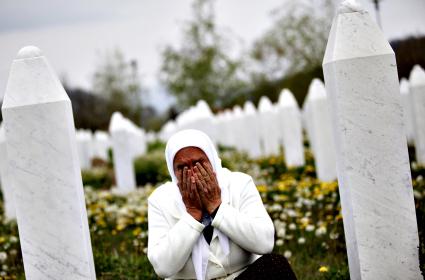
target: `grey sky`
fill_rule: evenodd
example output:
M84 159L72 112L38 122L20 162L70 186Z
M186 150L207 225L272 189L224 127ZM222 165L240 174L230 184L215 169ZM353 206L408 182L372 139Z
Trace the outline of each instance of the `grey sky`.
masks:
M167 44L177 45L180 41L182 23L191 17L191 0L128 0L124 1L102 0L36 0L0 0L0 97L4 94L10 65L18 50L25 45L36 45L41 48L59 75L65 75L71 85L90 88L92 75L100 53L117 47L121 49L127 59L137 59L142 80L151 92L151 102L166 104L162 91L157 81L157 74L160 64L160 49ZM228 28L235 34L242 39L246 47L272 24L270 11L289 0L216 0L216 18L219 25ZM388 38L399 38L411 34L425 34L425 0L382 0L382 13L383 29ZM359 0L371 13L374 18L373 7L370 0Z

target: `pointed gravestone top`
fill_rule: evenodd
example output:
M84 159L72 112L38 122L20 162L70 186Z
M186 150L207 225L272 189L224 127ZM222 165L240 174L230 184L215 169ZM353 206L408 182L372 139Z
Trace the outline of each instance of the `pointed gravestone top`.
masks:
M425 73L424 69L420 66L419 65L415 65L412 70L410 74L409 80L410 84L411 87L421 86L425 85Z
M244 106L243 110L246 115L255 115L256 113L256 109L254 105L251 101L247 101L244 105Z
M109 127L109 131L113 131L122 130L123 126L123 120L124 118L120 112L114 112L112 115Z
M340 5L338 9L338 14L346 13L361 12L365 12L364 8L355 0L344 0Z
M309 87L309 92L308 96L309 100L314 100L326 98L326 91L325 87L323 83L320 79L313 79Z
M170 132L175 130L176 129L176 125L174 121L169 121L164 125L163 130L165 132Z
M38 47L34 46L27 46L22 48L21 48L17 55L16 59L29 59L38 57L42 56L42 52L41 51Z
M198 111L200 116L203 117L209 117L213 115L211 110L207 102L203 100L199 100L196 105L196 107Z
M278 102L278 105L281 107L298 107L298 104L291 91L287 89L283 89L280 94Z
M18 52L17 57L12 64L3 103L3 108L9 108L13 107L60 101L70 101L59 80L40 50L36 47L32 46L28 46L23 48Z
M409 93L409 82L406 78L402 78L400 82L400 93L404 95Z
M236 115L242 115L242 108L238 105L237 105L233 107L233 113Z
M272 103L268 97L266 96L262 96L260 99L258 107L259 112L268 112L273 111L273 107Z
M335 18L330 33L323 62L324 65L331 62L341 60L386 54L395 54L385 37L383 33L376 24L372 21L367 12L366 12L354 1L343 1L338 10L338 14ZM349 18L349 20L343 20L343 18ZM336 42L338 39L338 45Z
M104 131L95 131L94 136L95 139L98 140L108 140L108 134Z

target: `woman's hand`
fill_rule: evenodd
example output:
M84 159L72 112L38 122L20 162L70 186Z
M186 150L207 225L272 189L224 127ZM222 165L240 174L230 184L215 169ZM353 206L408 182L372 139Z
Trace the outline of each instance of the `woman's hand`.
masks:
M187 211L192 217L199 221L202 219L202 204L201 199L196 186L196 182L195 177L191 170L186 167L185 166L183 170L178 176L178 186L184 203Z
M214 212L221 203L221 190L218 183L216 176L212 169L210 165L206 164L202 164L202 165L198 162L194 168L194 176L196 180L197 193L198 193L203 206L204 206L206 211L210 214Z

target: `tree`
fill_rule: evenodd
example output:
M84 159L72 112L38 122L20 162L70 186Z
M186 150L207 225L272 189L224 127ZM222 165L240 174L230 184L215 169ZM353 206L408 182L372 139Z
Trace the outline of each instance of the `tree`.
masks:
M222 35L218 33L214 20L213 0L195 0L192 7L194 18L188 22L184 29L183 35L184 39L181 48L177 49L171 46L167 46L162 53L163 58L160 77L171 93L176 96L178 104L184 108L185 107L195 104L197 100L204 99L212 108L221 108L227 105L233 99L237 98L243 83L238 76L240 63L236 60L230 58L225 52L229 45L229 41Z
M316 1L316 4L306 3L305 1L293 0L285 3L283 7L276 9L273 14L275 18L273 26L260 38L255 42L248 63L249 67L249 71L254 83L269 81L274 81L282 78L287 75L292 75L298 72L313 69L321 65L334 12L334 5L331 0L324 0Z
M126 115L140 122L139 117L139 112L142 106L140 97L142 89L138 76L138 70L136 61L127 62L119 48L112 51L107 51L101 59L101 61L96 70L93 77L93 92L98 95L102 96L113 103L114 107Z

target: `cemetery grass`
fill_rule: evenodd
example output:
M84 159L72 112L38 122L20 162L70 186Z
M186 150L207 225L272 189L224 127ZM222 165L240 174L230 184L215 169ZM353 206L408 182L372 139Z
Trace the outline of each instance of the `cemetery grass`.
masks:
M310 153L306 151L307 164L301 168L287 169L282 156L264 158L257 160L251 160L245 155L230 149L221 149L223 164L231 169L245 172L253 176L266 208L274 223L276 231L274 251L286 256L299 279L349 279L349 275L338 190L337 182L324 183L316 180L313 159ZM167 177L164 159L152 150L146 157L156 165L161 161L164 166L156 169L155 174L140 174L140 172L152 172L149 166L139 164L137 177L152 181L152 184L144 182L144 187L127 196L120 196L111 191L107 182L111 182L111 164L100 165L94 169L86 171L85 190L87 208L97 279L158 279L146 256L147 248L147 206L146 199L160 181ZM16 222L6 222L0 212L0 279L24 279L23 267ZM412 174L416 207L421 240L421 270L425 271L424 260L425 251L424 238L425 212L425 170L412 162Z

